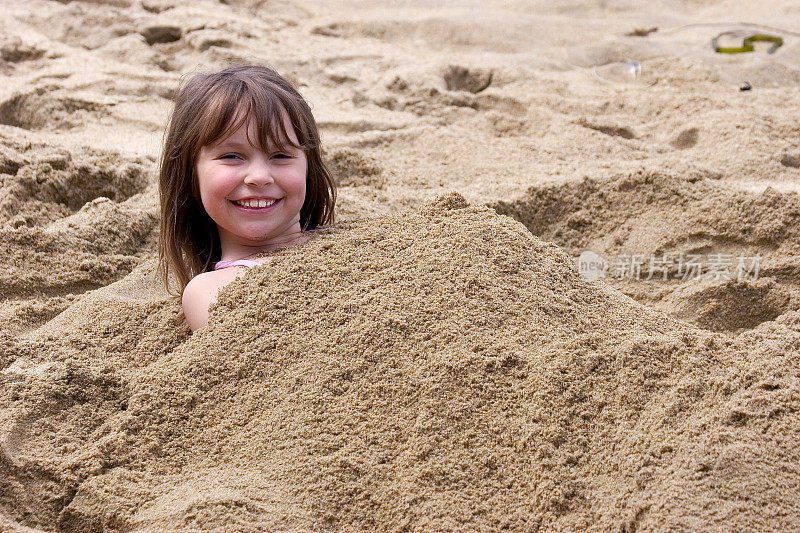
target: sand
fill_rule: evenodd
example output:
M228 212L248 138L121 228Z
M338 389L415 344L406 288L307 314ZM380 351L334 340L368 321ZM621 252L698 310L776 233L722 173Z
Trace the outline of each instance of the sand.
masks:
M750 6L732 2L471 2L345 2L122 0L65 3L34 0L6 5L0 31L0 268L0 531L416 530L449 531L799 529L800 289L798 96L800 11L788 0ZM295 81L312 105L340 191L338 228L249 272L224 290L206 328L191 335L179 307L154 276L158 213L155 174L163 127L181 77L246 60L267 62ZM760 257L758 276L683 276L675 263L658 275L584 280L575 260L585 250L607 257ZM709 42L718 33L757 30L785 38L777 53L715 54ZM636 60L642 72L630 78L624 63Z

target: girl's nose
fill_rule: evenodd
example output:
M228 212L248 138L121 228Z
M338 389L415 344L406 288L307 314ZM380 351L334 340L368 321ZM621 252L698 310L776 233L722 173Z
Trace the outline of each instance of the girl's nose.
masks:
M265 162L259 162L255 161L249 164L244 178L244 182L249 185L260 187L270 184L274 181L271 172L270 166Z

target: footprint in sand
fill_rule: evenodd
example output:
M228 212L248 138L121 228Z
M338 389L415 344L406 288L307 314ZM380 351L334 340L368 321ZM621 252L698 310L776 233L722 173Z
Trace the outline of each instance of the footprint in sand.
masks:
M447 89L451 91L466 91L472 93L478 93L490 86L492 80L493 72L488 69L468 69L464 67L455 65L451 65L444 71L443 78Z
M791 168L800 168L800 153L796 152L787 152L782 155L780 162L783 166Z
M620 137L626 139L635 139L636 137L635 133L628 127L614 125L593 123L584 119L578 122L582 126L594 130L613 137Z
M148 45L174 42L180 40L183 31L177 26L165 25L154 25L144 28L140 33L145 39Z
M677 149L687 149L696 145L699 139L699 130L693 127L681 131L670 144Z
M186 42L190 47L202 52L214 47L221 48L229 48L233 46L233 42L230 38L230 33L225 31L210 29L201 29L186 34Z

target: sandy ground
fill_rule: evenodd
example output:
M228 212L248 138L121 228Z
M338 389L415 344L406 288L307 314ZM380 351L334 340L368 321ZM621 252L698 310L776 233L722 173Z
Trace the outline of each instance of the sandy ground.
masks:
M800 32L800 8L788 0L753 3L718 1L343 2L126 0L66 1L3 2L0 36L0 447L0 531L355 530L798 529L800 501L795 482L800 470L800 228ZM267 63L294 81L312 106L339 189L337 212L343 228L279 255L226 289L207 329L193 335L153 274L158 214L155 173L163 131L177 87L187 74L245 62ZM734 46L751 33L780 35L784 44L772 54L765 42L748 54L716 54L710 40ZM606 261L605 278L588 283L575 260L588 250Z

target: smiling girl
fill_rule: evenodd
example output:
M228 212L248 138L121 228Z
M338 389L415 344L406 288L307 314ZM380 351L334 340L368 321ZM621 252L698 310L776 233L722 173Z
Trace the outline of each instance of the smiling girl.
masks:
M178 94L166 136L160 170L161 221L159 247L161 272L167 287L172 273L180 285L184 313L191 329L195 330L207 324L209 306L215 302L220 289L248 269L269 260L263 254L282 248L300 245L310 238L310 231L333 222L335 187L330 174L322 160L318 128L308 105L290 82L268 67L242 66L192 77Z

